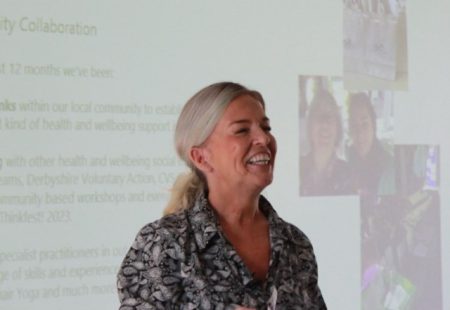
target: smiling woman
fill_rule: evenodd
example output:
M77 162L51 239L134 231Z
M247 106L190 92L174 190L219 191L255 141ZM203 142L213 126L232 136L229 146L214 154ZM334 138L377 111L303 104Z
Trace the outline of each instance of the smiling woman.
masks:
M341 142L343 133L342 124L339 108L333 95L326 90L320 89L314 96L309 109L307 119L307 131L310 150L306 155L301 157L300 174L300 195L309 196L344 195L352 194L355 192L351 179L350 169L347 163L337 156L337 150Z
M244 307L255 309L326 309L318 284L316 262L311 243L299 229L281 219L271 205L261 194L262 190L272 182L276 150L276 140L272 135L269 120L265 113L265 104L260 94L235 83L224 82L211 85L201 90L188 101L181 112L175 132L175 141L178 154L190 169L190 173L179 177L174 185L172 197L163 218L142 228L124 260L118 275L118 289L122 310L163 308L168 309L238 309Z
M191 153L193 163L203 174L207 179L207 183L210 190L210 200L218 201L215 205L220 206L225 197L215 197L223 193L234 193L242 198L253 192L258 197L261 190L272 182L274 161L276 152L276 144L275 139L270 133L269 119L265 115L264 109L261 103L250 95L242 95L232 101L225 111L222 117L211 134L203 144L192 148ZM256 197L250 197L252 201Z

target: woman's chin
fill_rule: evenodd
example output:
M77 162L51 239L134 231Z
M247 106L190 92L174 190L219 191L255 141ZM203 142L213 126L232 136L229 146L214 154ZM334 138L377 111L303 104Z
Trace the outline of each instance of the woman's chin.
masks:
M255 182L260 191L261 191L271 184L273 180L273 176L271 172L270 174L259 176L258 177L256 182Z

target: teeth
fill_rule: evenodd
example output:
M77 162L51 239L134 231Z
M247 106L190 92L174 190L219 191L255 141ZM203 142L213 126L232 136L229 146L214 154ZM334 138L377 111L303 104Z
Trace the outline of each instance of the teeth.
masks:
M247 162L247 163L251 164L255 164L264 165L268 164L270 160L270 155L265 153L263 154L258 154L250 158Z

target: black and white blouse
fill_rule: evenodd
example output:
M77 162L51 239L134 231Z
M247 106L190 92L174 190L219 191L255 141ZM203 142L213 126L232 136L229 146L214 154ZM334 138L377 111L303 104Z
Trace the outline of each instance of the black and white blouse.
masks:
M214 211L205 197L201 196L192 208L169 215L145 226L141 229L125 258L118 274L118 289L121 305L120 310L174 309L234 309L237 305L259 309L327 309L318 286L317 266L311 243L299 229L281 219L266 199L260 196L260 210L265 214L269 222L271 251L270 266L265 283L256 281L231 244L223 234Z

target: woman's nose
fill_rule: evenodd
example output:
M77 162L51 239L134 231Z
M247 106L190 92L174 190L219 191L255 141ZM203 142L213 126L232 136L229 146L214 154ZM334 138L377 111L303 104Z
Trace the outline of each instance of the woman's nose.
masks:
M259 128L255 134L254 140L256 144L268 145L271 141L271 137L269 133L263 129L261 128Z

